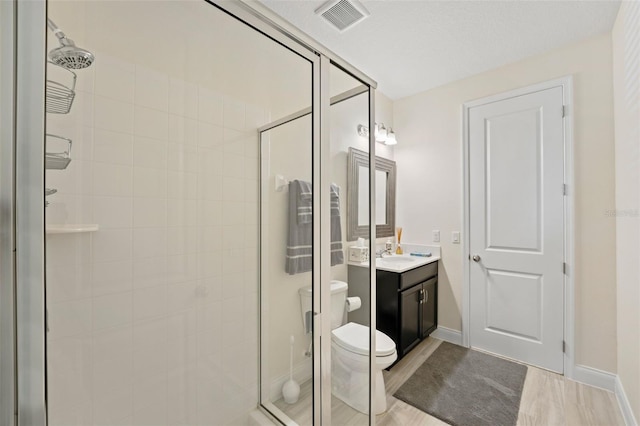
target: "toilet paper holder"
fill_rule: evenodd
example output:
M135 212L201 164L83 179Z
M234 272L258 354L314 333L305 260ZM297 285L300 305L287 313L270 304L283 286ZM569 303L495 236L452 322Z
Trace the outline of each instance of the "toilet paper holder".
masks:
M362 303L360 297L355 296L357 297L347 297L346 302L346 311L348 312L352 312L360 308Z

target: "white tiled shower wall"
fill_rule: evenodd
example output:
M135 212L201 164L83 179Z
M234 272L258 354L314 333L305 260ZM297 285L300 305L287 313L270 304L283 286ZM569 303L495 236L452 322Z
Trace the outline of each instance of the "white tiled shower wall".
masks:
M58 189L46 210L48 224L98 224L99 230L93 233L47 235L47 305L50 330L48 334L48 405L51 425L125 424L129 425L214 424L243 423L247 412L257 405L258 223L258 143L256 129L268 119L267 111L200 86L97 52L95 65L78 73L78 93L70 115L47 115L47 132L73 138L72 162L66 170L46 172L46 187Z

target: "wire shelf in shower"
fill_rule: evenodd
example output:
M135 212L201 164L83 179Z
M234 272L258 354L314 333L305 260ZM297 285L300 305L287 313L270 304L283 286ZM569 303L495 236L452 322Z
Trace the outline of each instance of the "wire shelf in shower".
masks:
M65 114L69 113L75 97L76 75L74 72L48 61L47 66L46 99L46 113Z
M51 170L62 170L66 169L71 161L71 151L72 143L71 139L51 134L46 134L46 149L47 151L45 155L45 168ZM49 150L56 146L61 146L64 144L65 148L61 151L54 151L50 152Z

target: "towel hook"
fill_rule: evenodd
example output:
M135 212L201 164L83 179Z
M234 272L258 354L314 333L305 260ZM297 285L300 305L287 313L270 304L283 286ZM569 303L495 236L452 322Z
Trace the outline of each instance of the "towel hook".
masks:
M275 188L276 192L282 192L284 188L288 187L289 182L284 176L280 175L276 175L275 178Z

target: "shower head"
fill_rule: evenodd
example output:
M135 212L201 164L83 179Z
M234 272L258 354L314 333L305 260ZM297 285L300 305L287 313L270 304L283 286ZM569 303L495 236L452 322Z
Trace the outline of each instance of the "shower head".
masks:
M47 20L49 27L57 37L61 45L60 47L53 49L49 52L49 57L52 62L68 69L83 69L89 67L93 62L95 58L92 53L84 49L77 47L74 42L65 35L55 24L51 19Z
M72 44L64 45L49 52L49 57L52 62L68 69L83 69L89 67L94 60L94 55L90 52L84 49L77 47L71 40L67 39Z

